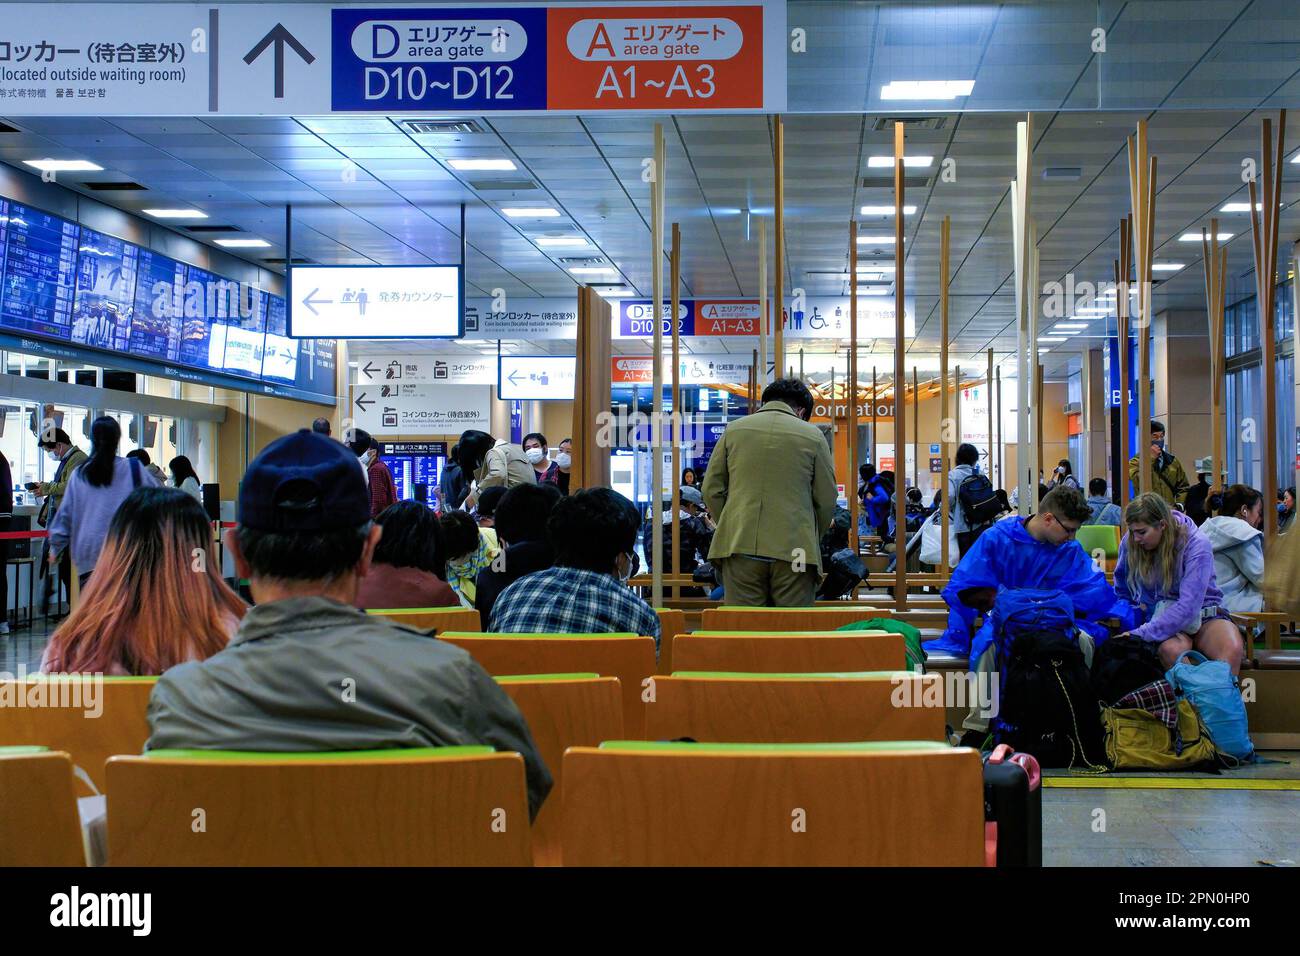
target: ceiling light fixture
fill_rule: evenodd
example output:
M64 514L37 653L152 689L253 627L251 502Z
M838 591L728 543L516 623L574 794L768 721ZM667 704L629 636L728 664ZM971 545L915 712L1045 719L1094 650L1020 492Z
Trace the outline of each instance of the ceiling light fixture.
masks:
M550 236L544 235L533 238L536 244L543 247L582 246L588 245L588 240L582 236Z
M448 159L448 165L459 171L514 171L518 168L510 159L490 159L483 158L479 159Z
M866 216L891 216L895 215L895 206L891 204L887 205L864 205L861 207L860 214ZM915 214L917 207L914 205L904 205L903 210L903 215L911 215Z
M904 167L929 167L933 162L934 156L918 155L909 155L904 157ZM894 164L894 157L890 155L869 156L868 168L892 168Z
M618 270L608 267L586 266L578 266L569 268L570 273L576 275L616 275Z
M1158 272L1174 272L1179 271L1187 266L1183 263L1154 263L1151 270Z
M551 218L560 216L559 210L548 207L502 207L501 212L505 215L512 218Z
M896 238L892 235L859 235L856 240L858 244L871 245L893 245Z
M895 80L881 87L880 98L884 100L949 100L970 95L973 90L974 80L936 80L902 81Z
M174 219L189 218L204 219L208 218L208 214L199 210L178 208L174 209L161 208L159 209L146 209L142 210L145 214L158 219Z
M1251 211L1250 202L1229 202L1220 207L1220 212L1229 213L1247 213ZM1257 211L1262 211L1263 207L1263 203L1256 203L1255 207Z
M264 239L254 238L227 238L214 240L217 245L227 248L268 248L271 244Z
M1197 232L1190 232L1182 234L1179 238L1180 242L1199 242L1203 239L1201 233ZM1233 238L1234 234L1221 232L1217 237L1219 241L1227 241Z
M102 171L103 167L85 160L61 160L49 158L32 160L23 160L24 164L44 172L89 172Z

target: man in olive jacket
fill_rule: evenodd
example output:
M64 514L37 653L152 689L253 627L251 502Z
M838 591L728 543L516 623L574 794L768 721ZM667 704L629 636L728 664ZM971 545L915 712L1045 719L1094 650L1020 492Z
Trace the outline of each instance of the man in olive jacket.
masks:
M1146 462L1150 476L1149 489L1164 498L1171 508L1184 504L1190 485L1184 467L1176 457L1165 449L1165 428L1161 422L1153 420L1150 424L1151 442ZM1128 467L1129 477L1135 490L1139 488L1139 455L1129 459Z
M757 412L728 424L711 457L701 490L717 524L708 557L721 572L725 602L730 605L795 607L813 605L820 574L820 538L832 523L837 497L833 459L822 431L807 422L814 404L810 390L797 379L780 379L767 386L762 395L762 406Z

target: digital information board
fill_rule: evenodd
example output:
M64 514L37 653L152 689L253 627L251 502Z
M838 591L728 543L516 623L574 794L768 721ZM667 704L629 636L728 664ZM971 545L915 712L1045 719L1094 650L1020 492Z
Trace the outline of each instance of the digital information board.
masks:
M0 346L52 358L96 364L111 363L114 367L186 381L334 405L336 394L336 342L331 338L290 338L283 298L11 200L0 198Z
M416 485L424 485L427 489L427 500L431 505L435 500L434 489L438 488L447 453L446 442L380 442L380 456L392 473L400 500L417 500Z

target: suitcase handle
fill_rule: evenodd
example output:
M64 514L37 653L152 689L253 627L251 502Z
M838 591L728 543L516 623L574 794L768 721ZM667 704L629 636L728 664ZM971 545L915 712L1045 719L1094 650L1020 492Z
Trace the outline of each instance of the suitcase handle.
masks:
M1016 752L1007 744L998 744L989 756L987 762L991 764L999 764L1007 761L1018 764L1025 771L1029 781L1029 788L1031 792L1039 788L1041 784L1041 769L1036 759L1031 754Z

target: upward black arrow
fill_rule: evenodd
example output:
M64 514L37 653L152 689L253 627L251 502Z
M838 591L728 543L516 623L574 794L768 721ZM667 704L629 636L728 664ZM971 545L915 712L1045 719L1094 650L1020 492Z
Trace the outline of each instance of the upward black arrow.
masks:
M284 98L284 46L289 45L302 60L309 65L316 59L281 23L277 23L243 58L245 63L251 65L270 46L274 43L273 61L274 83L274 98Z

